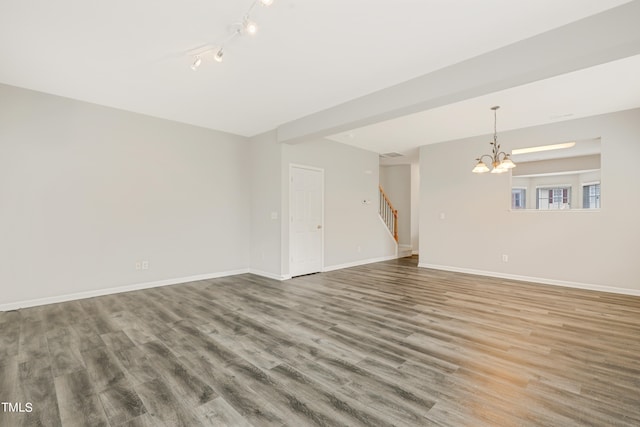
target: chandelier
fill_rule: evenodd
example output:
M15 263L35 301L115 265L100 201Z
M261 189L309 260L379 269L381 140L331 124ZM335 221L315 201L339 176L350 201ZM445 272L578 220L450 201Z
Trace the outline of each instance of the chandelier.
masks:
M492 147L492 153L483 155L476 159L477 163L471 172L478 173L492 172L490 173L504 173L516 166L509 157L511 156L504 151L500 151L500 145L497 141L497 110L501 107L495 106L490 109L494 111L494 132L493 141L489 142ZM491 170L483 160L486 157L488 157L492 166Z

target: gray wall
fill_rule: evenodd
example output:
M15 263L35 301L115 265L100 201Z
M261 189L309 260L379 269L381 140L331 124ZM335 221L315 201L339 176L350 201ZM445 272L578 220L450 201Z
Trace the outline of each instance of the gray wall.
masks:
M404 165L380 166L380 184L389 198L395 209L398 209L398 230L399 244L406 245L411 245L411 195L411 164Z
M282 192L281 174L282 162L282 145L276 139L276 132L273 131L251 138L250 168L247 172L251 174L251 254L250 267L252 272L275 278L281 278L281 238L282 220L281 216ZM278 217L273 218L273 214Z
M394 256L396 243L388 235L377 213L378 181L378 156L374 153L327 140L320 140L294 145L278 143L276 132L269 132L251 139L251 252L250 271L275 278L286 278L289 273L289 168L291 164L305 165L324 169L325 185L324 266L328 269L340 266ZM371 204L362 204L365 199L371 200ZM271 218L273 213L277 213L278 219Z
M419 216L420 208L420 166L417 162L411 164L411 242L413 254L419 254L419 224L420 214Z
M324 265L328 268L340 265L381 258L395 256L395 242L388 234L378 214L379 157L375 153L323 139L294 145L283 144L282 172L283 218L282 240L283 244L283 274L288 274L289 240L288 225L289 175L289 164L298 164L316 167L324 169L325 187ZM362 204L365 199L370 200L372 204Z
M640 266L636 260L640 251L640 200L637 187L640 182L640 169L636 166L640 153L640 108L617 113L500 133L498 137L503 148L510 149L583 139L602 137L602 209L596 211L586 210L554 211L510 211L510 174L472 174L473 160L486 150L487 135L421 147L420 264L424 266L537 278L552 282L561 282L638 291L640 287ZM502 262L502 253L509 256L509 262ZM442 162L442 159L457 159L453 161Z
M250 270L271 277L282 278L288 274L288 174L290 162L325 168L325 267L332 267L392 256L396 249L377 216L378 155L327 140L292 146L278 143L275 130L250 139L0 84L0 282L2 286L0 306L16 306L26 302L108 292L112 289L165 283ZM149 261L149 270L136 270L136 261ZM370 205L361 204L364 199L372 200Z
M246 138L12 87L0 84L0 282L2 286L0 304L56 296L169 279L244 269L249 266L250 184L246 165L249 155L249 144ZM149 260L150 270L136 271L134 263L139 260Z

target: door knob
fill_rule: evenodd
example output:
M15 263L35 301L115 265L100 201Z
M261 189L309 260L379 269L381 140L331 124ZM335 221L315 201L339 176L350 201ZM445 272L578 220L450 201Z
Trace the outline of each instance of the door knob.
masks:
M322 225L317 225L317 229L321 229L322 227Z

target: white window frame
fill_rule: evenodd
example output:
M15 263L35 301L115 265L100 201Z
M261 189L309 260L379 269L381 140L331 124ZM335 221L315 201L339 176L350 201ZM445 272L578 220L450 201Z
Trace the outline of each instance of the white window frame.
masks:
M547 184L536 186L536 211L547 211L566 210L570 210L571 208L572 191L573 189L571 184ZM564 190L564 188L568 190L567 202L566 207L560 207L554 208L540 209L540 190ZM555 202L550 205L552 206L555 205Z
M589 181L591 182L587 182L581 183L581 193L580 197L582 197L582 205L583 203L582 209L592 210L601 208L601 196L602 190L601 186L601 181ZM597 197L597 202L598 206L593 208L584 206L584 188L590 186L595 186L593 185L598 185L600 186L599 193Z

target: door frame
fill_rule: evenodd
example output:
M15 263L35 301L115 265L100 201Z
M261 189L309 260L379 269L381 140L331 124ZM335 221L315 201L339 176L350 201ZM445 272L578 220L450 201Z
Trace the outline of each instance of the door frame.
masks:
M291 226L293 218L292 216L293 208L293 187L292 183L293 179L293 169L305 169L321 173L321 235L320 272L324 272L324 248L325 226L325 181L324 168L320 168L312 166L293 163L289 163L289 170L288 184L289 188L289 202L288 211L287 226L289 237L289 247L287 264L288 266L289 277L292 277L291 270L293 251L293 242L294 238Z

